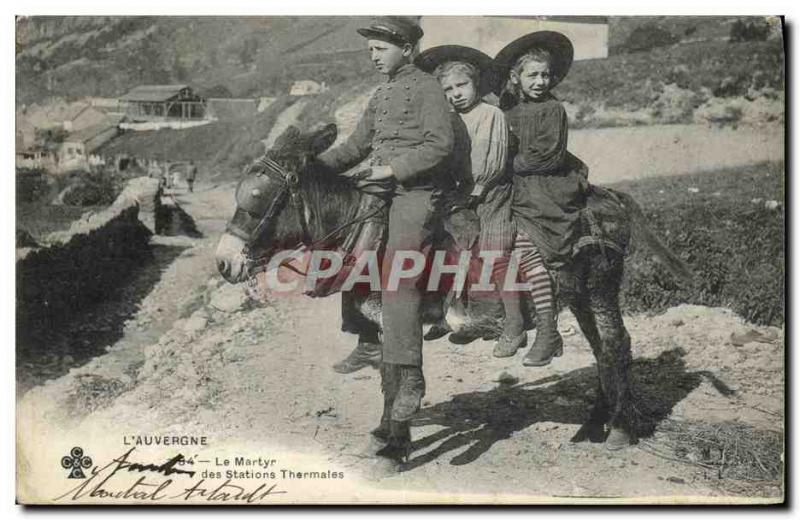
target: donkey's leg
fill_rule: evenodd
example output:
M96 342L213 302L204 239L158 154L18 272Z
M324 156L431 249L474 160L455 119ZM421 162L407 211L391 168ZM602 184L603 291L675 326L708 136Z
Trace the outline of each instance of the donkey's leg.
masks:
M594 443L604 442L605 438L605 425L609 417L609 406L603 390L601 381L598 377L595 401L591 410L589 418L570 440L574 443L581 442L588 440ZM600 335L592 313L587 301L574 300L569 302L570 308L577 320L582 332L591 346L595 357L599 359L602 346ZM582 297L587 298L588 294Z
M618 300L619 284L622 273L621 261L617 267L604 275L604 283L591 285L589 290L590 304L599 336L600 349L596 354L602 392L605 396L609 405L609 420L610 432L606 444L607 448L615 450L636 442L630 382L631 348L629 334L624 326Z

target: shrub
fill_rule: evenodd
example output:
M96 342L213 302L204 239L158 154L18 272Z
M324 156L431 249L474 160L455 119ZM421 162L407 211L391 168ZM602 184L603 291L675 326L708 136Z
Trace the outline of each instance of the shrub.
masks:
M784 201L783 164L773 164L736 170L621 183L615 187L634 195L650 219L651 227L670 249L685 261L694 272L696 280L694 285L680 284L643 250L635 250L628 259L622 295L623 307L633 311L662 311L669 307L683 303L729 307L749 321L761 324L782 325L784 321L784 304L785 264L784 241L785 218L782 205L772 210L763 201L772 199L780 202ZM689 187L699 189L697 193L688 192Z
M732 42L755 41L763 41L767 40L769 33L769 26L765 20L753 21L746 21L739 19L732 24L729 41Z
M651 23L636 28L629 34L622 47L622 49L630 53L648 51L658 47L663 47L677 43L680 39L671 33L655 24Z
M122 180L109 171L99 169L83 172L75 172L70 175L73 180L70 187L64 194L63 203L74 206L86 206L107 205L112 203L123 189Z
M36 169L18 168L16 171L16 183L15 183L17 203L27 203L39 201L47 196L50 191L50 187L48 183L47 175L42 169Z

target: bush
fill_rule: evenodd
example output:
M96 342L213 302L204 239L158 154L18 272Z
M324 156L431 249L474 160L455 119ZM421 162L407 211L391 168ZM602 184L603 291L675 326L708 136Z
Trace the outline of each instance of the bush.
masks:
M73 181L64 193L62 203L73 206L87 206L108 205L112 203L123 189L123 181L110 171L100 170L92 170L84 172L74 172L70 176Z
M740 19L733 23L731 28L729 42L757 41L765 41L768 37L770 28L765 20L746 22Z
M47 196L50 191L47 175L43 170L39 169L18 168L16 171L16 179L15 186L17 203L29 203L39 201Z
M784 249L785 216L782 205L772 209L765 201L773 200L781 204L784 200L784 164L772 164L736 170L621 183L615 187L632 194L642 206L654 231L694 272L696 280L693 286L680 283L643 250L635 250L628 259L622 297L624 309L635 311L662 311L672 306L684 303L728 307L751 322L781 326L784 321L785 254ZM691 187L699 190L696 194L687 190Z
M658 47L663 47L677 43L680 39L668 31L655 24L650 23L636 28L629 34L622 47L623 50L631 53L636 52L648 51Z

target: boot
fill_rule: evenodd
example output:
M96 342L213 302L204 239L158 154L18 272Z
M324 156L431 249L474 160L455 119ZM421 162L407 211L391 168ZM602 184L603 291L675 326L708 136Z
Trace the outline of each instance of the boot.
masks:
M483 339L483 333L475 328L467 329L466 328L459 331L451 333L448 338L449 342L454 344L461 345L465 345L479 339Z
M382 355L381 344L360 341L355 349L343 360L333 365L333 370L338 373L343 374L347 374L355 372L369 366L376 368L380 366Z
M420 408L421 400L425 393L425 382L421 367L406 365L397 365L400 379L397 392L392 407L391 418L393 422L408 422Z
M551 362L554 357L560 357L563 353L563 341L557 329L556 318L554 313L551 311L537 314L536 323L536 337L533 345L526 355L523 360L523 365L531 367L545 366Z
M527 342L527 332L523 331L522 333L514 337L510 337L503 333L495 344L493 351L493 356L500 358L511 357L515 355L519 349L524 348Z
M452 330L446 322L442 321L442 322L434 324L422 338L426 341L433 341L438 339L452 332Z

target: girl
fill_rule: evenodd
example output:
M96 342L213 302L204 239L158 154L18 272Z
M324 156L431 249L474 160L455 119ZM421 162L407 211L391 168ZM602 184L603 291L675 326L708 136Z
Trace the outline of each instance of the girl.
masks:
M495 77L492 58L477 50L463 46L449 45L428 49L417 58L416 63L421 69L432 73L439 80L448 101L461 118L469 134L470 148L464 167L471 175L469 181L472 185L468 204L475 209L480 219L481 231L478 244L481 251L500 251L505 258L510 251L514 234L511 219L512 185L507 170L508 130L504 113L498 108L483 101L481 97L491 91ZM525 345L527 338L519 302L519 293L500 290L506 314L503 333L494 346L494 354L499 357L510 356ZM495 261L494 282L502 284L505 264L501 261ZM439 334L438 329L432 329L431 334Z
M586 178L587 170L582 162L567 152L567 117L564 107L550 92L565 76L572 62L573 48L568 38L558 32L540 31L519 38L502 49L495 58L498 65L507 75L507 83L501 98L512 133L513 189L512 217L517 227L513 248L520 259L520 268L531 287L536 314L537 334L533 345L523 360L524 366L542 366L563 353L563 341L557 329L553 290L547 268L559 269L568 263L580 230L580 212L585 206L585 194L588 187Z

